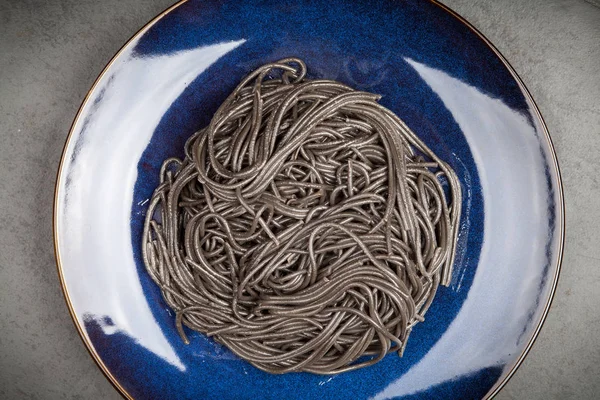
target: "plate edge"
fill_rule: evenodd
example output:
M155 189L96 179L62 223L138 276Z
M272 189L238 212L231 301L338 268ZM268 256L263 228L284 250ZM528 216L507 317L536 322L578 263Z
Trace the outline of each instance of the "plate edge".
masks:
M69 295L66 285L61 262L57 226L58 204L58 193L61 181L60 177L64 167L67 148L72 139L75 126L79 120L83 109L89 100L93 92L100 81L118 58L133 41L145 32L166 15L189 0L181 0L176 3L168 7L144 25L127 40L104 67L86 94L75 116L71 125L61 153L61 157L57 171L54 190L53 213L52 224L54 248L54 255L62 293L71 317L79 336L98 367L113 386L123 397L130 400L135 400L112 374L102 360L89 339L86 338L83 328L79 322Z
M524 360L533 346L545 322L554 298L562 265L565 239L565 212L564 193L561 173L554 145L545 121L537 105L530 92L516 71L508 61L485 35L463 17L451 8L437 0L428 0L432 3L438 6L462 23L473 32L489 47L505 66L516 81L519 87L524 94L526 99L529 103L533 112L539 120L544 136L548 143L550 152L552 167L554 167L557 179L557 188L558 202L556 207L560 214L558 219L559 223L559 238L558 242L559 246L556 265L553 266L555 270L551 285L552 285L541 316L523 351L510 368L509 373L501 380L497 381L483 398L485 400L490 400L497 395L513 376Z

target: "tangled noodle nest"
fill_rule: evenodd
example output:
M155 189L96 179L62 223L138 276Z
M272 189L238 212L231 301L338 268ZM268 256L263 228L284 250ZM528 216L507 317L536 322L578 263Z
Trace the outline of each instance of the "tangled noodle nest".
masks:
M167 304L175 311L178 331L187 344L183 325L212 337L258 368L271 373L306 371L319 374L333 374L375 364L392 350L402 354L412 327L422 320L435 295L438 285L450 283L460 213L461 193L456 173L429 149L398 117L378 103L379 95L357 91L337 81L305 79L306 66L300 59L290 58L262 66L243 80L216 112L209 126L194 134L185 145L185 159L166 159L160 173L160 182L150 202L143 237L143 255L147 271L160 288Z

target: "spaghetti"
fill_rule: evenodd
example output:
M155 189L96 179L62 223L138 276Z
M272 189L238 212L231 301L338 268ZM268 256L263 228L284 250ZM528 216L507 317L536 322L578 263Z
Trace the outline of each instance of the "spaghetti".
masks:
M336 81L306 79L306 66L300 59L290 58L262 66L245 78L222 104L208 126L194 134L186 143L184 160L172 158L165 161L147 213L143 237L143 256L148 273L160 288L167 304L175 311L177 328L184 341L188 342L183 325L212 337L258 368L271 373L302 371L320 374L334 374L374 364L393 350L402 355L412 328L424 318L439 285L450 283L460 215L461 195L457 174L434 154L398 117L378 103L379 95L358 91Z

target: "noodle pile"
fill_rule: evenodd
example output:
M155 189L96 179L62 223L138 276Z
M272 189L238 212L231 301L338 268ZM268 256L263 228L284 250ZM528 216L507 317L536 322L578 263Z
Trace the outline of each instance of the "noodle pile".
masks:
M306 67L300 59L290 58L262 66L244 79L218 110L208 126L193 135L185 144L185 159L166 159L160 173L160 182L150 202L143 237L143 256L148 273L160 288L167 304L175 311L178 331L187 344L183 325L212 337L258 368L271 373L303 371L319 374L338 373L374 364L394 350L401 356L412 328L423 318L439 286L450 282L460 214L461 194L457 175L442 161L392 112L378 104L379 95L357 91L336 81L305 79Z

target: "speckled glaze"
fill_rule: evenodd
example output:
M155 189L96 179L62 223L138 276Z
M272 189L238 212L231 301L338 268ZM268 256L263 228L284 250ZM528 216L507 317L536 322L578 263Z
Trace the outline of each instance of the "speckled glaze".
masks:
M116 56L92 88L75 121L64 151L57 183L55 209L55 244L60 277L75 323L96 361L123 395L139 399L185 398L190 399L477 399L492 395L515 370L538 332L555 288L562 253L563 207L560 179L552 146L537 109L516 76L494 49L470 27L436 3L416 0L371 2L345 0L280 2L204 1L188 0L171 9L139 32ZM214 111L243 76L263 63L293 55L307 62L310 77L336 79L360 89L382 94L381 103L398 114L459 175L464 195L459 247L451 286L440 290L423 323L414 328L403 359L393 353L373 367L329 377L302 373L272 375L259 371L218 344L196 332L187 331L192 344L185 346L174 328L174 317L146 272L140 255L142 225L149 198L158 181L158 171L164 158L181 155L186 138L208 123Z

